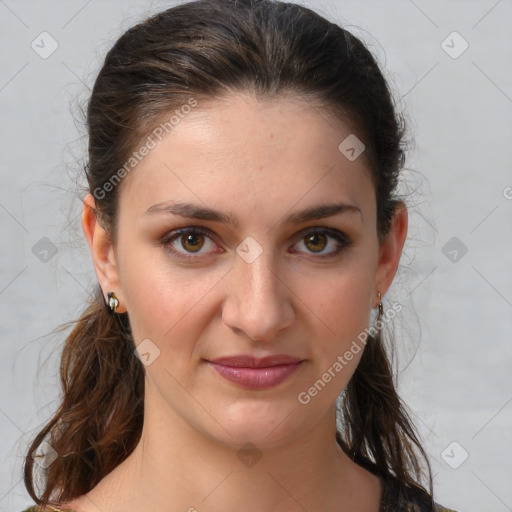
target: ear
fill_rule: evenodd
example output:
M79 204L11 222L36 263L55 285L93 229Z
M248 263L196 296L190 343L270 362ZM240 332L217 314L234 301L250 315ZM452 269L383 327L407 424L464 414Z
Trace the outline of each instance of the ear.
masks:
M120 284L119 274L113 245L109 234L99 223L97 216L94 197L90 193L84 198L84 203L82 217L82 227L90 249L98 281L103 292L105 303L109 292L114 292L119 300L119 306L115 312L122 313L126 312Z
M381 243L379 251L379 256L376 273L376 291L380 291L383 297L391 285L397 271L400 259L407 234L408 226L408 214L406 206L403 202L399 202L395 208L389 232L385 240ZM372 306L377 308L378 305Z

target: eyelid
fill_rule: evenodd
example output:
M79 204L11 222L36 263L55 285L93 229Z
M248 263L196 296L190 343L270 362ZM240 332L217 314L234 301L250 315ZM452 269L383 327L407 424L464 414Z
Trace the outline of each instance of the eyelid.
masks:
M331 228L324 226L315 226L306 228L299 233L297 243L310 234L325 234L337 242L338 246L333 252L316 254L308 251L306 254L315 258L316 260L333 258L339 255L343 250L353 246L354 242L347 234L337 229Z
M201 253L197 256L192 253L181 252L171 248L168 248L169 244L177 239L182 235L190 233L198 233L203 235L219 246L219 244L215 241L216 236L210 229L200 226L191 225L186 227L178 228L171 231L166 234L160 239L160 243L175 255L187 260L194 260L205 256Z
M344 232L337 229L324 226L312 226L301 230L298 234L299 238L306 236L310 234L321 233L325 233L329 235L334 238L340 238L347 242L351 242L350 237Z

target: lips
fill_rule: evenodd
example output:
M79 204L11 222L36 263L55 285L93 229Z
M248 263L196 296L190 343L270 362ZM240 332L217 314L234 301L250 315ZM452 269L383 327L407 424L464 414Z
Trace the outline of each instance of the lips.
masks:
M208 362L219 374L227 380L244 388L253 390L270 388L276 386L285 380L298 370L304 361L298 358L282 354L259 358L247 355L233 356L218 358Z
M257 358L248 355L232 356L218 358L211 361L213 363L221 364L226 366L235 367L261 368L287 364L294 364L300 362L301 359L283 354L276 355L261 358Z

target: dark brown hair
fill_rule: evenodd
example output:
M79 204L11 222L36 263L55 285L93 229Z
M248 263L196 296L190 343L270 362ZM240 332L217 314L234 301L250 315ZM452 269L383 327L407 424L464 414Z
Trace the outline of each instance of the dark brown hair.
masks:
M363 43L351 33L301 5L268 0L201 0L174 6L127 30L109 51L94 86L87 109L89 151L86 172L89 188L96 200L96 214L115 242L117 203L122 186L112 182L129 172L125 165L147 135L181 106L214 98L229 92L248 91L265 98L291 93L315 102L336 118L348 123L366 146L365 154L376 192L378 238L382 242L388 234L397 204L396 187L405 158L404 143L405 125L402 114L398 113L390 89L374 57ZM59 499L69 501L88 492L131 453L139 441L143 423L144 391L144 367L135 354L128 313L112 316L105 309L104 295L98 285L93 299L68 336L62 354L60 373L63 397L57 412L31 443L24 465L24 481L31 497L43 507L60 493ZM432 479L428 460L393 383L391 367L379 330L368 342L358 366L345 391L339 413L342 426L336 437L343 450L354 460L381 475L385 480L396 482L403 494L420 487L426 471L430 490L424 492L426 503L431 503ZM45 476L41 496L36 495L33 454L46 440L59 456L49 466L40 470Z

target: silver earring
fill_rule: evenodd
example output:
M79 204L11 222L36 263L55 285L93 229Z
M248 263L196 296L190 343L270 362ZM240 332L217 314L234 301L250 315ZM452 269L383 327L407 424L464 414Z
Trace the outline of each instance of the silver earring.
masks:
M383 311L382 296L380 291L378 291L377 294L379 298L379 302L378 307L379 308L378 321L380 320L383 315Z
M108 307L110 311L110 312L115 313L119 305L119 301L117 297L115 296L114 292L109 292L108 295Z

